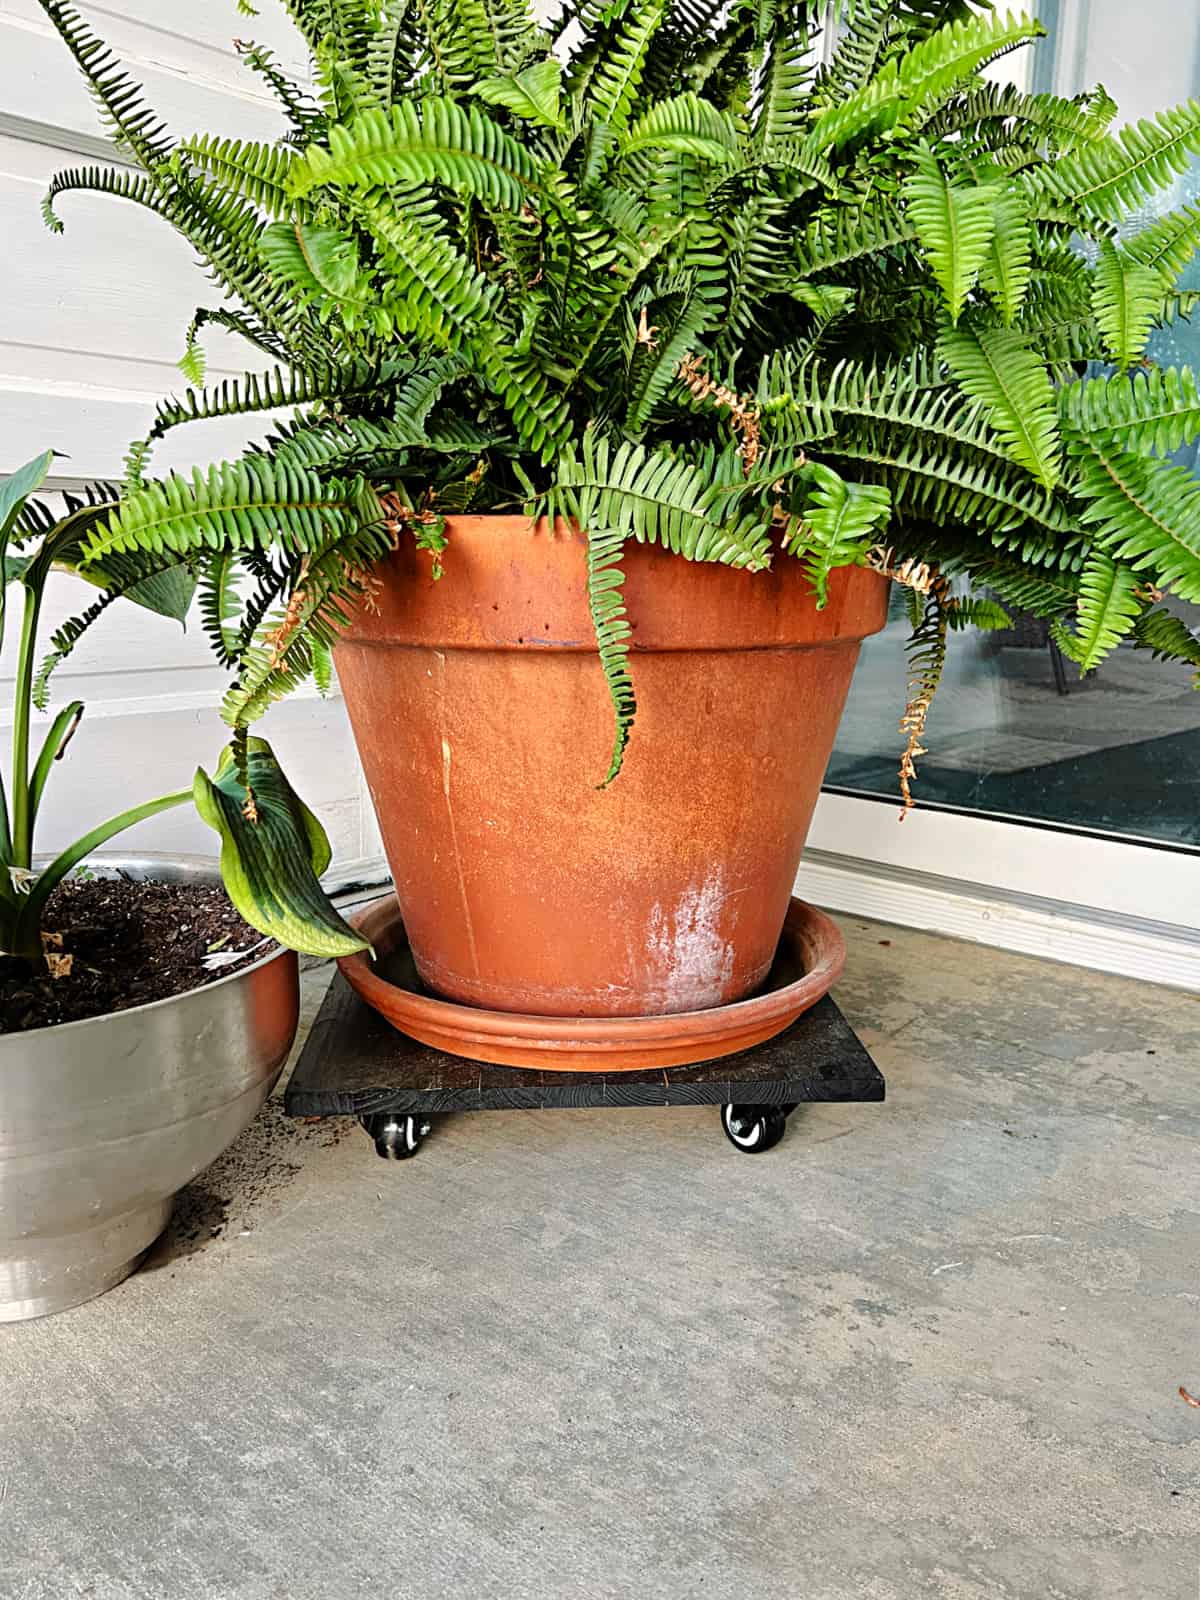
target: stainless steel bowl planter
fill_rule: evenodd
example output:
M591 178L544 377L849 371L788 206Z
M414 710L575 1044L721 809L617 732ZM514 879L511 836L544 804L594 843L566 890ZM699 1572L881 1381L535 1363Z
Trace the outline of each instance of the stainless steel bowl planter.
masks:
M0 1037L0 1322L24 1320L65 1309L103 1293L132 1272L167 1222L175 1194L223 1152L252 1120L274 1086L297 1031L299 996L298 960L294 952L277 948L249 967L179 996L99 1017ZM118 856L105 853L87 863L98 875L211 884L220 881L214 861L192 856Z

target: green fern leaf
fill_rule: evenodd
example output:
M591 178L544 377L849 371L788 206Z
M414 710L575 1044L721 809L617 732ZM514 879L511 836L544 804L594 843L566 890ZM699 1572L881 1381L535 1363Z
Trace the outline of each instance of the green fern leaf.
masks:
M1168 214L1122 241L1125 253L1131 260L1160 274L1166 287L1172 286L1200 252L1200 205L1194 205Z
M337 229L299 223L275 223L264 229L259 243L262 256L276 276L290 283L299 291L305 304L314 306L323 317L337 317L339 324L351 333L365 325L385 337L394 325L375 288L361 270L358 244L352 236Z
M1077 476L1076 491L1084 503L1082 521L1096 529L1096 538L1109 555L1138 569L1160 588L1172 590L1185 600L1200 604L1200 483L1190 471L1137 456L1099 438L1071 436L1070 451Z
M1157 118L1129 125L1117 135L1092 144L1050 166L1039 168L1023 181L1032 195L1065 203L1075 214L1092 215L1115 223L1188 169L1193 156L1200 151L1200 101L1193 100L1161 113Z
M1100 551L1092 551L1081 573L1075 628L1070 629L1059 623L1054 625L1054 637L1064 653L1077 662L1082 672L1092 671L1132 629L1136 618L1146 606L1138 591L1138 576L1130 567L1116 563Z
M1001 605L985 597L969 596L955 601L948 611L948 622L953 631L962 631L971 627L984 631L999 631L1011 627L1013 623L1012 615Z
M636 100L649 49L666 15L666 9L660 0L649 0L649 3L631 6L619 32L597 68L589 93L591 114L618 135L627 127Z
M1007 191L998 198L994 215L994 233L980 269L980 281L995 302L1005 323L1011 326L1019 314L1029 288L1033 272L1033 228L1021 197L1016 191Z
M618 530L587 528L587 597L602 669L612 704L614 717L614 738L609 767L599 787L607 787L620 773L636 713L636 698L628 663L629 639L632 632L622 594L624 575L620 563L625 537Z
M1014 459L1048 489L1054 489L1061 474L1061 451L1053 386L1045 366L1018 331L984 325L945 330L939 343L939 352L966 393L986 406L994 429L1008 447Z
M1145 611L1136 621L1133 630L1133 642L1136 648L1151 650L1155 659L1184 662L1200 668L1200 640L1180 617L1164 609ZM1194 681L1196 687L1200 689L1200 669Z
M1109 356L1125 372L1141 359L1163 300L1161 275L1152 268L1136 264L1109 241L1103 241L1094 277L1093 310Z
M828 581L833 569L861 563L891 514L891 496L885 487L847 481L828 467L813 462L807 470L809 488L798 525L785 544L790 554L799 556L815 591L817 608L824 609L828 599Z
M1084 379L1059 391L1061 420L1079 434L1111 437L1122 449L1138 454L1168 456L1200 436L1200 384L1191 368L1149 368L1142 368L1129 376Z
M313 474L263 456L251 456L237 463L196 470L188 477L176 473L126 496L102 524L91 533L84 547L84 565L104 562L109 553L140 552L181 557L228 547L266 549L279 542L299 552L318 547L337 533L380 521L378 504L370 490L359 480L322 482Z
M390 113L372 109L330 129L328 148L312 145L292 168L288 183L293 197L305 197L318 188L375 188L399 183L421 185L437 181L456 192L520 211L535 183L535 166L526 149L473 106L466 110L452 99L431 97L418 104L407 102L393 106Z
M182 175L194 169L207 175L242 198L260 206L274 217L287 216L293 208L288 189L288 177L295 158L288 148L205 136L198 136L182 142L172 157L171 167Z
M553 129L561 129L565 123L560 103L561 87L561 65L554 58L535 62L515 75L497 76L481 80L474 84L471 92L489 104L501 106L524 120Z
M906 185L907 207L935 277L942 290L952 321L956 323L989 252L996 227L997 205L1002 190L994 185L962 187L951 184L932 151L925 145L912 153L917 170Z
M1032 19L1009 16L981 16L972 14L937 30L900 57L891 56L875 77L841 102L820 113L812 134L820 148L837 147L870 132L885 132L917 114L926 116L964 80L973 77L983 66L1024 43L1042 36L1045 29Z
M632 124L620 141L620 149L623 156L650 149L666 150L690 155L699 160L719 164L727 164L737 159L738 132L731 118L691 92L657 102Z
M569 446L560 458L557 485L565 507L580 527L606 527L640 542L657 544L691 560L717 562L759 571L770 565L771 546L768 516L753 513L732 522L714 514L710 506L714 486L707 475L693 464L627 441L614 449L590 428L584 433L579 457Z
M180 372L188 382L196 388L202 388L205 382L207 366L205 350L193 332L189 332L184 353L178 364Z

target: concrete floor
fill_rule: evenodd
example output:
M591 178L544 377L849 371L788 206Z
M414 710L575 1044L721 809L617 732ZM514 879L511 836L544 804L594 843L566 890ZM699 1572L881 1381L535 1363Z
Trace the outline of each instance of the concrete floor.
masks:
M845 918L853 955L837 998L872 1046L890 1085L886 1106L817 1107L795 1116L784 1144L757 1160L733 1152L710 1110L503 1114L447 1119L413 1163L385 1166L353 1125L294 1126L270 1107L232 1155L193 1186L149 1268L103 1299L61 1317L0 1332L0 1595L5 1600L526 1600L1195 1600L1200 1579L1200 1415L1177 1392L1200 1389L1200 1003L1185 995Z

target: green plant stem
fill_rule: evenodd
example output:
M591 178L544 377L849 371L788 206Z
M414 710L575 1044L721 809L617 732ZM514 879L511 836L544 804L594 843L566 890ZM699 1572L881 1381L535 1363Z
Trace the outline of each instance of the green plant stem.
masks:
M166 810L192 801L193 795L190 787L130 809L101 824L63 850L42 872L28 895L23 900L12 930L11 943L13 948L0 953L34 959L41 953L40 926L42 913L52 893L72 869L90 853L116 835L139 822Z
M11 864L19 868L30 868L32 855L32 817L29 788L30 725L36 636L42 597L40 587L26 585L24 606L15 685L11 773L12 792L11 833Z
M84 704L79 701L74 701L62 710L55 719L46 737L34 769L29 788L29 828L32 841L41 801L53 764L64 752L84 712Z

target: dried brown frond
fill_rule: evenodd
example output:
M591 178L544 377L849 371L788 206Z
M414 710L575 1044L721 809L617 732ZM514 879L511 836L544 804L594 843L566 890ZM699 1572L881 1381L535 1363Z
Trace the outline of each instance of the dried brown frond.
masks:
M378 496L384 515L384 527L389 536L393 549L398 549L403 532L413 525L429 525L439 520L436 513L428 508L417 509L407 504L397 492L387 491Z
M47 952L44 957L49 977L56 980L69 977L72 971L74 958L73 954L59 954Z
M655 336L659 330L658 325L649 325L648 320L648 307L642 306L636 333L636 342L652 349L656 347L656 340Z
M925 563L909 558L897 563L892 549L877 545L868 554L866 565L903 586L923 594L930 593L936 580L936 569Z
M749 396L740 396L727 385L720 384L702 369L699 357L690 351L681 361L676 374L698 401L711 403L729 412L731 425L739 438L744 473L748 476L753 470L761 450L758 412Z
M893 550L877 547L868 556L867 565L899 584L925 596L926 604L921 620L914 632L913 645L919 651L916 670L910 675L906 707L898 728L907 737L899 765L899 783L903 802L901 821L915 805L910 786L917 776L916 759L929 752L922 742L931 705L942 676L948 639L949 615L956 603L951 593L949 582L936 566L910 559L896 563Z

